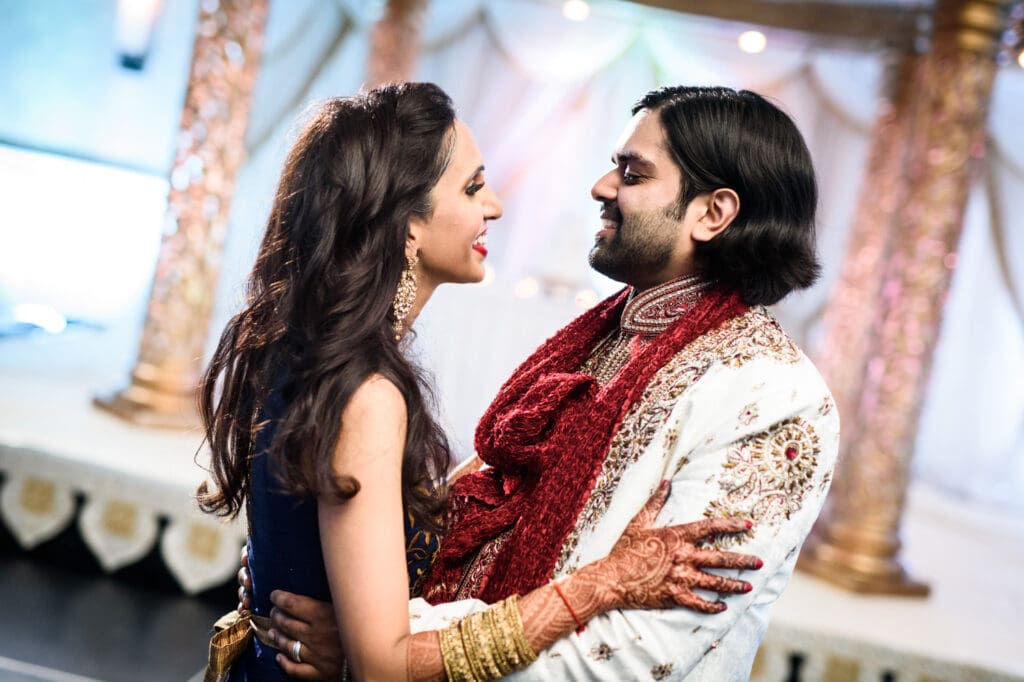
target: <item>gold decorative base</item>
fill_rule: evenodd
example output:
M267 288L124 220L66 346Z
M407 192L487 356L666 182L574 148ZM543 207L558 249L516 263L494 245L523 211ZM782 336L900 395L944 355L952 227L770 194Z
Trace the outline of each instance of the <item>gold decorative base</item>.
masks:
M131 382L127 387L111 395L94 397L93 405L132 423L148 427L189 430L202 426L197 407L197 397L193 382L182 382L178 375L171 374L140 362L132 373Z
M851 548L844 548L826 541L809 542L798 559L797 569L850 591L866 594L878 594L915 597L927 597L931 588L926 584L911 578L897 560L895 552L877 554Z

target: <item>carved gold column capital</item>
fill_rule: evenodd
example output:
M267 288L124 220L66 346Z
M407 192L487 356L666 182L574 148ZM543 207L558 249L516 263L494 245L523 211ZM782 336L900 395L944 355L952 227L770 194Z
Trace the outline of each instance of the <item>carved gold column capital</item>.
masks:
M1008 20L1011 9L1016 0L939 0L936 7L933 34L933 47L939 49L954 49L993 57L1001 50L1003 34L1008 27Z

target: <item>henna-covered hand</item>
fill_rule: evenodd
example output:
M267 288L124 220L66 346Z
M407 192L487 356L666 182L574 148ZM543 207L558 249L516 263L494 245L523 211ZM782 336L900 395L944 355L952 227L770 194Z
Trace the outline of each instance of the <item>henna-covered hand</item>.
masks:
M608 608L661 608L679 605L704 613L720 613L726 609L725 603L708 601L693 593L694 588L728 594L749 592L752 588L750 583L709 573L701 569L715 568L754 570L764 565L757 556L700 548L699 543L720 534L746 533L751 527L750 521L732 518L708 519L680 525L656 528L651 526L668 497L670 489L666 481L631 522L606 558L585 567L579 572L594 592L592 596Z
M703 613L719 613L725 609L725 603L706 601L691 591L698 588L724 593L741 593L751 591L750 583L703 572L704 568L759 569L763 564L756 556L697 548L698 542L716 535L748 532L750 524L743 519L713 519L656 529L652 525L668 497L669 487L664 483L633 519L608 556L583 567L559 583L565 599L550 584L532 591L520 601L519 606L526 636L534 650L541 651L578 625L613 608L657 608L683 606Z

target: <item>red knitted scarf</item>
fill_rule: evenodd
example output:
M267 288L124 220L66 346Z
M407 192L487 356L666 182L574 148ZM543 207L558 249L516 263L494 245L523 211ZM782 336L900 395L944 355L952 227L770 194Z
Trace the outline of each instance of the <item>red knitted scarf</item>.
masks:
M599 342L615 329L628 296L628 288L589 310L552 337L521 365L502 388L478 425L475 442L477 453L491 468L463 476L450 492L449 528L423 591L431 604L454 600L463 570L485 544L507 531L511 531L485 574L477 597L490 604L513 594L524 594L550 580L564 541L591 493L615 433L656 372L691 341L747 310L736 294L711 289L665 331L652 339L603 387L579 369Z

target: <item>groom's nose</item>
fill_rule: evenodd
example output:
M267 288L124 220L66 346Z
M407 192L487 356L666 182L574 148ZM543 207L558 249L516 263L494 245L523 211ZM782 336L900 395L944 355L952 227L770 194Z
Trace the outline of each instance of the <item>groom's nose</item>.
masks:
M618 168L609 171L599 178L596 183L592 186L591 195L594 200L605 203L615 201L617 197L618 179Z

